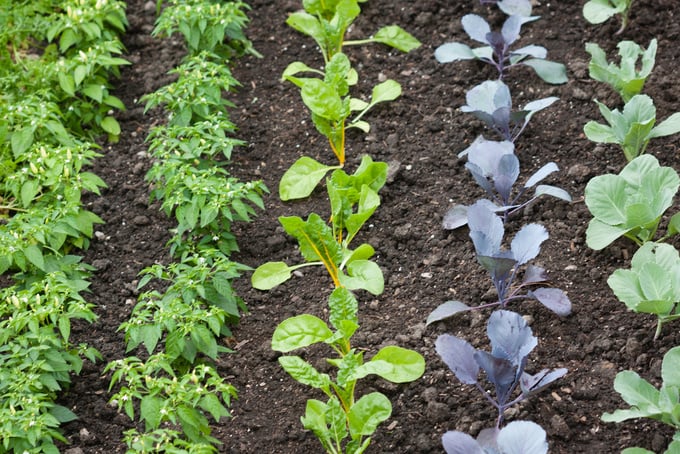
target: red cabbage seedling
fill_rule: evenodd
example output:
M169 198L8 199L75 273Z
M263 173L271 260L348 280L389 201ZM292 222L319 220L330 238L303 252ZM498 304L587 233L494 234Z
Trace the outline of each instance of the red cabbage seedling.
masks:
M481 120L490 128L500 135L503 140L514 142L526 127L532 116L537 112L548 107L560 98L554 97L549 97L530 102L518 111L512 113L512 101L509 89L501 80L486 81L470 89L466 94L467 105L461 107L461 111L471 113Z
M447 454L547 454L548 448L545 431L537 424L529 421L514 421L501 429L493 428L481 430L476 440L469 435L458 431L447 431L442 438L442 443Z
M530 353L537 346L537 339L521 315L511 311L499 310L490 315L487 326L487 332L491 345L491 352L476 349L465 340L448 334L439 335L435 343L437 353L462 383L475 386L482 394L498 411L496 429L500 428L505 410L526 399L566 374L567 369L561 368L550 370L545 368L533 376L524 371ZM488 381L494 386L495 394L489 393L479 381L480 368L484 370ZM515 398L516 390L520 392Z
M538 284L548 280L546 271L538 266L527 265L522 282L518 285L514 285L520 267L536 257L540 251L540 246L549 236L545 228L538 224L529 224L522 227L512 240L510 250L502 250L501 245L504 234L503 221L489 207L489 201L482 200L477 202L468 209L468 225L470 229L470 235L475 247L478 262L489 272L498 296L497 301L473 307L459 301L447 301L435 309L427 318L427 325L450 317L461 312L495 306L505 307L512 301L533 298L558 315L563 316L569 315L571 311L571 302L563 291L555 288L540 288L523 293L519 292L526 287Z
M509 47L519 39L523 17L515 15L508 17L504 23L500 32L492 32L488 23L480 16L473 14L468 14L463 17L461 22L465 31L472 40L485 44L485 46L473 49L464 44L456 42L445 43L435 50L435 57L441 64L461 60L480 60L493 66L497 69L500 80L506 75L508 69L520 65L524 65L532 67L540 78L551 84L561 84L567 82L566 67L562 64L546 60L547 50L543 47L535 45L530 45L511 51Z
M538 16L531 16L532 8L531 0L480 0L480 4L496 4L500 10L509 16L514 15L521 16L523 19L523 23L533 21L539 18Z
M571 203L571 196L564 190L555 186L536 184L559 169L554 162L547 163L533 174L529 178L515 195L512 189L519 176L519 161L514 152L514 145L507 141L502 142L488 141L479 136L470 147L462 152L459 156L467 154L468 160L465 167L469 170L478 185L484 189L490 199L482 199L492 211L501 213L505 223L510 215L519 211L542 195L549 195ZM444 216L443 225L444 229L454 229L467 224L467 206L459 204L450 209ZM535 186L534 195L524 202L520 202L526 191Z

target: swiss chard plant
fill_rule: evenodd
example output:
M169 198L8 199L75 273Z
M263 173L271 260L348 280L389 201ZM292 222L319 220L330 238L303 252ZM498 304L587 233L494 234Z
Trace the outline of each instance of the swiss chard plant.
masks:
M561 289L543 287L532 290L524 290L547 281L548 277L544 269L527 263L540 254L540 246L549 236L545 228L538 224L529 224L522 227L513 238L509 250L502 248L504 229L502 220L489 208L488 204L478 201L467 210L468 225L470 229L470 236L474 244L478 263L488 271L497 293L497 301L472 307L460 301L447 301L435 309L427 318L427 324L442 320L465 311L494 307L506 308L510 303L519 300L531 299L536 300L555 313L561 316L569 315L571 311L571 301ZM527 265L521 283L516 283L523 265Z
M600 24L605 22L612 17L620 14L621 25L616 34L622 33L628 24L630 11L634 0L588 0L583 7L583 15L586 20L593 24Z
M387 175L387 164L380 162L373 162L370 157L364 156L361 164L353 175L348 175L342 169L335 170L327 182L327 187L331 205L331 224L327 224L318 214L311 213L306 220L296 216L278 218L287 233L297 239L305 262L292 266L282 262L268 262L258 267L252 275L252 286L261 290L268 290L290 279L294 270L309 266L324 266L332 280L335 287L346 287L350 289L364 289L376 295L382 293L384 284L383 275L377 264L369 259L374 255L374 248L365 242L355 249L350 249L350 244L360 230L381 203L377 192L385 183Z
M520 171L518 158L514 153L514 146L512 142L506 141L502 142L488 141L480 136L460 155L467 155L468 161L465 166L479 186L483 188L488 198L482 200L492 211L501 213L504 223L513 214L521 210L542 195L549 195L570 202L572 197L564 190L555 186L539 184L545 178L559 169L554 162L547 163L528 178L522 187L513 191L513 187L519 178ZM443 225L444 229L454 229L467 224L467 217L468 205L457 204L444 214ZM526 197L528 191L535 186L534 194Z
M643 94L633 95L621 111L617 109L611 110L602 103L595 101L598 105L600 112L608 124L603 124L590 120L584 127L584 133L589 140L599 143L611 143L618 144L622 149L627 160L629 161L644 153L648 144L651 139L671 135L680 132L680 112L676 112L660 123L656 125L656 108L651 98Z
M503 79L511 68L522 65L531 67L541 79L552 84L561 84L567 82L566 67L562 64L546 60L547 50L543 47L536 45L530 45L512 50L509 48L519 39L523 18L517 15L509 16L503 24L501 31L491 31L490 25L480 16L473 14L468 14L463 17L461 22L465 31L472 40L482 43L485 46L474 48L460 42L449 42L438 47L435 51L435 58L441 63L445 63L463 60L478 60L490 64L496 68L499 79Z
M638 249L633 256L630 269L616 269L607 281L614 294L633 312L653 314L657 316L657 326L655 334L655 340L660 335L663 323L680 318L680 311L678 307L680 300L680 257L677 250L671 244L647 242Z
M284 174L279 185L279 194L282 201L308 197L329 171L343 167L346 159L346 129L354 127L368 132L369 124L361 119L366 112L380 102L392 101L401 95L401 87L396 81L389 79L375 86L372 91L372 96L369 103L349 96L349 87L357 82L357 75L345 54L339 53L333 56L323 72L312 69L299 62L291 63L282 76L300 88L303 101L310 111L313 123L318 131L327 138L331 149L338 160L338 164L334 166L325 165L307 156L298 159ZM324 78L312 77L298 77L299 72L309 72L320 74ZM348 119L353 112L358 114L352 119Z
M559 99L555 97L550 97L530 102L517 111L512 112L512 100L509 88L500 80L486 81L470 89L466 94L466 100L467 104L461 107L461 111L471 113L481 120L504 140L514 142L524 130L535 113L548 107Z
M604 50L595 43L587 43L585 49L592 56L589 65L589 75L592 79L609 84L613 89L619 93L625 103L641 92L645 82L654 67L657 48L657 40L653 38L646 50L632 41L620 41L617 45L620 63L608 62ZM638 60L640 60L640 66L638 69Z
M442 436L442 443L447 454L548 454L548 444L545 431L537 424L529 421L513 421L501 429L493 428L482 430L476 439L467 434L457 431L449 431Z
M421 43L414 37L397 25L386 26L381 28L369 38L354 40L346 40L345 36L348 29L361 12L359 4L363 0L304 0L303 5L304 9L291 14L285 22L294 29L312 38L320 48L326 62L330 61L335 54L342 52L342 47L348 45L366 44L372 42L385 44L404 52L408 52L419 47Z
M272 348L276 351L287 353L317 344L327 344L338 356L325 360L337 369L334 379L328 374L320 371L300 356L286 355L279 357L279 364L298 382L319 390L327 397L326 402L316 399L308 399L305 414L301 419L304 428L313 432L328 453L359 454L366 450L378 425L390 417L392 409L390 401L384 394L375 391L356 398L357 383L366 376L375 375L394 383L404 383L416 380L424 373L425 363L423 357L417 352L392 345L381 348L370 360L364 360L364 352L351 344L351 337L359 327L358 316L358 301L347 288L338 287L329 295L330 325L316 316L305 314L286 319L277 326L272 339Z
M499 429L503 421L505 410L528 398L566 374L566 368L544 369L533 375L525 371L529 355L537 344L537 339L523 317L515 312L499 310L490 315L487 326L487 332L491 345L491 352L476 349L465 340L448 334L439 335L435 343L437 353L461 383L474 386L496 409L498 413L495 429ZM480 380L480 370L484 370L488 382L493 385L494 393L489 392Z
M626 237L640 245L648 241L653 240L663 215L672 204L680 183L680 178L675 170L670 167L660 166L657 159L650 155L643 155L634 159L624 167L619 174L606 174L592 178L585 187L585 203L593 217L590 221L586 233L586 244L594 250L601 250L620 237ZM680 216L676 214L670 219L667 233L661 240L678 233L680 226Z
M643 378L638 373L628 370L617 373L614 383L614 388L631 408L618 409L611 413L606 413L601 416L603 421L619 423L630 419L647 418L669 425L675 429L676 433L664 454L674 454L680 451L680 397L680 347L673 347L665 354L662 362L661 373L662 383L659 389ZM629 448L623 451L626 454L652 454L652 452L642 448Z

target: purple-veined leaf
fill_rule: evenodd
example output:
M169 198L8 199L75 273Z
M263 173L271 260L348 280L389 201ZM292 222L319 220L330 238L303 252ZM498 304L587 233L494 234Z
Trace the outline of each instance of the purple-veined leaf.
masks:
M517 366L513 365L512 362L504 358L497 357L485 351L478 350L474 356L475 360L486 373L488 381L494 384L496 392L496 400L502 405L507 403L517 377Z
M451 208L445 213L442 224L444 229L449 230L455 229L464 225L467 224L467 206L463 205L456 205Z
M555 313L560 316L568 316L571 312L571 302L567 296L562 290L554 288L540 288L529 292L528 291L528 296L534 298L546 307Z
M482 255L493 256L499 251L504 233L504 229L502 221L494 212L489 209L487 205L478 201L468 208L468 225L470 229L470 236L472 239L478 255Z
M459 301L447 301L439 306L428 315L426 322L426 327L432 323L446 319L458 313L466 311L471 309L469 306Z
M486 140L483 136L479 136L472 145L462 152L461 155L467 154L468 158L468 162L473 163L483 170L485 176L490 176L495 173L499 162L502 157L509 154L514 154L514 144L509 141L502 141L502 142Z
M500 284L509 280L517 263L514 259L503 255L507 255L509 252L505 252L497 256L492 257L490 256L478 255L477 258L478 262L489 272L496 288L499 289L499 284ZM498 297L501 302L505 301L506 294L499 294Z
M442 444L447 454L486 454L485 451L474 438L467 434L457 431L447 431L442 437Z
M489 195L493 195L493 187L487 178L487 176L482 168L481 168L472 162L466 162L465 166L471 174L476 183L486 191Z
M545 431L538 425L529 421L513 421L498 432L497 443L500 450L503 454L548 454L548 444Z
M524 275L523 284L530 284L544 282L548 280L547 272L543 268L529 264L526 268Z
M511 96L508 87L502 81L496 80L492 80L483 82L467 91L466 96L467 105L461 106L460 111L467 112L482 111L491 114L499 108L504 107L511 108Z
M484 44L489 44L487 40L487 34L491 31L488 23L480 16L473 14L468 14L462 17L461 21L463 28L470 38Z
M506 45L509 46L519 38L522 22L522 18L516 15L512 15L507 18L503 24L501 33Z
M567 372L567 368L559 368L554 370L544 369L536 374L532 375L525 372L522 375L520 381L520 386L522 393L526 395L530 393L537 392L556 380L564 376Z
M469 343L464 340L448 334L444 334L439 336L435 342L436 351L445 363L454 373L459 380L465 384L476 384L479 372L479 366L475 359L475 350Z
M537 185L534 196L538 197L542 195L548 195L569 202L573 201L570 195L566 190L550 185Z
M501 0L497 2L498 7L507 15L514 15L521 16L523 21L531 20L535 19L528 17L531 15L532 7L530 0Z
M499 310L490 315L487 327L487 334L490 340L492 348L492 356L507 359L514 365L518 366L527 355L534 349L537 344L537 339L532 333L531 329L520 315L512 311Z
M451 43L446 43L440 46L436 49L434 54L437 61L441 63L447 63L460 60L469 60L476 59L477 57L471 48L464 44L456 42L449 42Z
M511 243L511 249L514 259L521 265L526 263L536 257L540 251L540 247L543 241L547 240L549 236L547 230L542 225L536 224L529 224L522 227L516 234Z
M528 188L533 186L541 181L549 175L559 170L558 166L553 162L549 162L543 166L533 174L525 183L524 187Z

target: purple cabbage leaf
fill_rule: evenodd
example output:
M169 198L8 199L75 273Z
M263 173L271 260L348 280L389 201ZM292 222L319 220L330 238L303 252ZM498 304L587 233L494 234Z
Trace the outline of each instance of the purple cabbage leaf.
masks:
M567 370L563 368L551 370L545 369L534 375L524 372L528 356L537 344L537 339L524 319L517 313L499 309L488 318L487 332L491 345L491 352L476 349L463 339L447 334L440 335L435 342L435 350L461 383L475 386L498 411L496 429L501 426L504 411L565 375ZM495 393L488 393L479 380L480 369L485 372L487 381L493 385Z
M486 193L488 199L481 199L476 203L483 203L491 211L502 214L503 222L507 221L510 216L519 211L543 195L548 195L568 202L572 200L568 192L558 187L539 183L559 169L554 162L547 163L530 176L520 188L514 189L520 173L519 161L514 152L514 146L512 142L506 141L500 142L487 140L480 135L468 148L459 154L459 156L467 155L468 161L465 166L475 181ZM458 204L448 210L444 215L443 224L443 229L455 229L468 223L468 206ZM535 187L533 195L522 201L527 192Z
M472 40L485 44L481 47L473 48L465 44L457 42L449 42L438 47L435 51L435 58L441 63L445 63L462 60L479 60L495 67L501 80L507 73L508 69L521 65L530 66L542 80L552 84L567 83L566 68L563 64L546 60L547 50L543 47L535 45L528 45L514 50L510 50L511 45L519 39L521 27L526 18L518 15L511 15L505 21L500 31L491 31L490 25L480 16L473 14L466 14L461 21L464 30Z
M502 12L509 16L514 15L522 17L522 22L525 23L539 19L539 16L531 16L532 8L531 0L480 0L480 4L496 4Z
M500 136L504 140L514 142L524 130L532 116L537 112L548 107L560 98L554 97L549 97L530 102L518 111L512 112L512 99L508 86L498 79L494 81L485 81L469 90L466 94L466 105L461 107L461 111L472 113Z
M548 445L546 433L539 425L530 421L513 421L501 429L493 428L482 430L476 440L467 434L457 431L448 431L442 437L442 444L447 454L548 454Z
M534 299L558 315L565 316L571 314L571 302L562 290L554 288L539 288L522 292L526 287L544 283L547 279L547 274L543 268L528 263L539 255L541 245L549 236L547 230L539 224L529 224L522 227L511 241L509 250L502 247L504 232L503 221L482 201L478 201L467 210L467 222L470 229L470 236L474 245L478 261L489 273L497 293L497 301L473 307L459 301L448 301L436 308L427 318L426 325L446 319L461 312L495 306L505 307L513 301L524 299ZM515 284L520 268L526 264L522 282Z

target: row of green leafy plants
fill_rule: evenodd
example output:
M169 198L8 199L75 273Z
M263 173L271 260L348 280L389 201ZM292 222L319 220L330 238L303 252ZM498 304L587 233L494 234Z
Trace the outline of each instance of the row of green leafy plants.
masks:
M245 35L247 4L238 1L219 3L206 0L171 0L158 3L158 17L152 35L165 38L177 33L183 36L188 52L178 66L170 71L176 80L141 98L146 110L155 109L168 118L165 123L152 129L147 139L153 163L145 178L152 186L151 201L160 201L161 209L177 223L167 244L172 260L168 265L158 263L141 270L138 288L141 292L129 318L119 328L125 335L128 356L108 363L104 371L111 373L110 388L116 390L110 401L140 425L125 432L124 439L130 453L216 453L220 442L211 435L210 418L216 421L229 416L229 406L237 390L220 375L217 362L219 356L231 352L224 344L231 335L230 327L237 323L246 306L234 291L231 283L249 268L229 258L238 248L232 229L234 222L249 222L263 204L262 195L268 191L261 181L243 182L230 175L228 167L232 154L243 142L235 138L236 128L229 118L228 110L233 104L224 97L239 87L228 66L234 59L246 53L258 55Z
M460 301L447 301L432 311L427 320L427 326L467 312L493 308L498 309L489 316L486 329L491 351L476 348L465 339L448 334L439 335L435 343L437 353L461 383L474 386L497 411L495 425L480 432L476 438L461 431L448 431L441 437L444 448L448 454L497 453L521 452L527 454L542 454L548 451L546 431L533 421L514 421L504 424L506 410L530 397L567 373L566 368L544 369L534 374L525 371L529 355L538 342L524 317L508 308L520 301L535 300L559 316L571 314L571 302L563 290L543 285L548 281L548 271L531 263L539 254L542 243L549 238L548 230L540 224L530 223L517 228L508 248L504 246L505 228L513 223L513 217L542 196L550 196L570 203L571 197L565 189L541 183L560 169L554 162L549 162L527 177L522 178L515 144L535 114L559 100L555 96L529 102L519 109L514 109L510 89L504 82L517 67L531 67L539 78L551 84L561 84L567 81L565 65L546 59L548 50L538 45L516 46L523 25L540 18L533 15L530 1L481 1L482 5L495 3L506 16L499 30L493 30L491 25L479 15L469 14L462 17L461 24L470 39L484 45L474 48L460 42L445 43L435 50L435 57L441 63L475 59L495 68L497 79L484 81L466 92L466 104L459 110L473 115L500 139L489 140L480 135L468 148L459 153L459 158L467 157L465 167L486 195L469 206L456 204L444 214L444 229L456 229L467 225L478 263L488 272L496 292L495 301L472 306ZM489 392L480 376L482 369L495 392Z
M98 216L84 208L81 199L84 192L98 193L106 185L98 176L85 170L99 154L95 140L107 135L110 141L116 141L121 131L112 111L125 109L121 101L110 93L111 79L119 76L119 68L129 62L119 57L123 50L119 36L126 28L125 3L116 0L6 1L0 7L0 272L3 285L0 295L0 452L58 453L57 443L65 441L59 425L77 418L71 410L56 403L59 393L70 385L72 375L80 373L84 359L94 361L101 356L94 348L84 344L75 345L71 340L71 323L93 323L97 317L84 296L93 270L77 253L88 248L95 225L103 222Z
M366 360L363 348L352 343L352 337L360 327L358 295L364 292L379 296L384 290L383 272L372 259L376 251L369 243L354 245L362 230L380 204L379 190L386 184L388 165L364 155L353 173L346 172L348 145L353 136L350 130L369 131L371 125L363 118L367 111L379 103L394 100L402 93L400 83L390 79L373 86L369 100L351 96L350 90L362 81L344 49L350 46L378 42L406 52L421 46L415 38L397 25L384 26L368 39L346 40L347 31L361 12L358 0L310 0L302 2L304 9L289 15L286 24L315 40L323 56L324 67L314 68L303 62L293 62L285 69L282 78L299 88L302 101L309 111L316 130L328 140L329 147L338 164L326 165L309 156L302 156L285 172L279 184L279 196L283 201L307 198L325 182L329 205L327 213L310 213L307 217L289 216L279 218L282 228L298 242L303 263L292 265L282 262L268 262L258 267L252 275L252 284L256 289L268 290L288 280L303 267L321 266L328 272L333 289L328 296L328 322L310 312L280 321L272 336L272 349L283 354L277 361L294 380L319 391L327 400L309 398L301 421L304 428L313 432L327 453L362 453L367 449L378 426L391 416L392 408L389 398L377 391L358 396L362 389L360 380L373 374L396 384L416 381L425 371L425 360L419 353L394 345L385 346ZM321 354L318 347L325 344L335 353L324 360L337 370L333 375L323 372L302 356ZM323 308L316 307L311 312L321 312Z
M666 241L680 232L680 212L665 218L680 185L680 178L673 168L661 165L655 157L644 153L651 139L680 133L680 113L675 113L658 123L653 99L641 92L654 67L658 41L654 38L645 49L633 41L623 40L617 43L619 62L607 62L605 51L594 43L587 43L586 50L591 56L589 71L591 79L605 83L620 95L623 106L621 110L611 108L596 100L606 124L589 121L583 128L587 138L596 143L610 143L620 146L627 163L618 174L605 174L591 178L585 189L585 202L592 216L586 232L586 244L594 250L603 250L621 237L630 240L637 248L627 269L619 268L609 276L607 283L617 298L632 312L655 315L657 319L654 340L660 337L664 323L680 318L680 255L677 249ZM632 370L618 372L613 387L630 407L601 415L603 421L619 423L629 419L648 418L668 424L677 431L664 453L680 453L680 346L668 350L663 358L661 370L662 383L659 389ZM627 27L632 1L589 1L584 7L584 17L594 23L600 23L615 15L621 15L621 31ZM639 447L623 449L625 454L648 454L653 452ZM658 231L664 218L666 231L662 235Z

